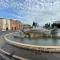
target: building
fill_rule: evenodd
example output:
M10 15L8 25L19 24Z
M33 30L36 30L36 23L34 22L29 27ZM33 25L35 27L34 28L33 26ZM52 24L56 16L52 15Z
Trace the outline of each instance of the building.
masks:
M0 30L14 30L23 29L23 23L21 23L21 22L17 20L9 19L0 18Z
M21 23L21 22L17 20L12 20L11 18L10 22L10 26L11 30L23 29L23 23Z
M31 29L33 27L31 25L27 24L23 24L23 29Z

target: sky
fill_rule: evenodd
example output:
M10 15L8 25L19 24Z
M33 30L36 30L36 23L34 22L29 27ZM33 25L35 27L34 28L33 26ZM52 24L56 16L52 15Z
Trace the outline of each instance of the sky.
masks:
M22 21L24 23L32 24L33 22L34 21L41 25L44 25L46 23L50 23L48 22L53 23L53 21L60 20L60 0L0 0L0 18L4 18L15 19Z

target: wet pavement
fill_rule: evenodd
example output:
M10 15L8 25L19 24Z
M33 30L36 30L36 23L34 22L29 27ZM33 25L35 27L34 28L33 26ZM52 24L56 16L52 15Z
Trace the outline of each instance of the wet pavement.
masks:
M8 57L10 56L3 54L5 53L0 52L0 60L19 60L11 57Z
M14 46L7 44L6 43L4 47L1 48L4 50L11 53L14 52L14 54L21 57L26 58L30 60L60 60L60 54L58 53L47 53L35 54L34 52L20 48L18 48Z
M7 60L1 56L0 55L0 60Z

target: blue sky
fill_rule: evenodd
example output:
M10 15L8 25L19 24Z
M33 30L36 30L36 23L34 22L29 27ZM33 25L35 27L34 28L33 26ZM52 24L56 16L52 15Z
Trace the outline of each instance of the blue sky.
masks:
M21 21L25 23L32 24L33 21L37 22L38 24L42 25L48 22L48 23L51 22L58 20L60 20L60 0L0 0L0 18L5 18L16 19Z

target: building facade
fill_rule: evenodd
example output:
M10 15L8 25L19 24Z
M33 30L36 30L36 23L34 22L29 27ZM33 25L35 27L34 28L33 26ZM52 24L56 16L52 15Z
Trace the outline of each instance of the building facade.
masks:
M8 19L0 18L0 30L14 30L23 29L23 23L22 23L19 21L11 19Z
M31 25L27 24L23 24L23 29L31 29L33 27Z

